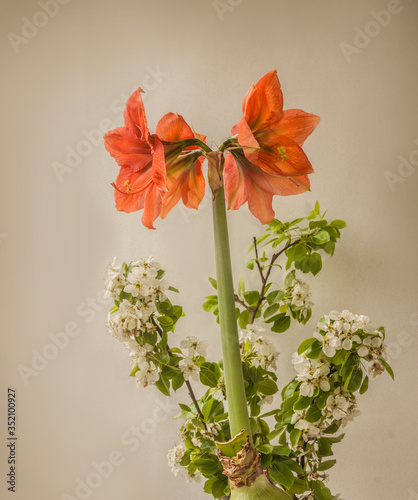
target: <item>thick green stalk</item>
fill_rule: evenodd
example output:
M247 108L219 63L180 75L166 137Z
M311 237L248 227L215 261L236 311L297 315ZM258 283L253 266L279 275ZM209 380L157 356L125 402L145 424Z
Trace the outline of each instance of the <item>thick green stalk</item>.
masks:
M233 489L231 493L231 500L291 500L291 497L283 490L271 484L264 474L257 478L255 482L249 487L243 486L245 487Z
M251 437L251 433L244 384L236 315L229 243L224 188L222 187L216 192L213 204L213 216L215 247L217 281L222 348L230 426L232 438L243 430Z

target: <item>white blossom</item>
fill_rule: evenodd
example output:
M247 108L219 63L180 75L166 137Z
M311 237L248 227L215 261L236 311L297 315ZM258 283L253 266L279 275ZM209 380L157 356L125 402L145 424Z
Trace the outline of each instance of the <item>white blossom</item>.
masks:
M168 461L168 465L171 469L175 476L177 476L178 472L180 471L182 467L180 464L180 462L182 459L186 450L185 444L181 443L180 444L171 449L168 453L167 457Z
M108 267L107 274L105 281L105 286L106 290L103 298L107 298L111 296L114 298L118 298L121 291L126 283L125 277L121 271L121 265L115 265L116 257L114 257L112 264Z
M199 379L199 368L193 361L193 360L187 357L185 357L179 362L179 367L183 373L185 379L187 382L190 378L196 381L200 380Z
M188 336L180 342L180 348L188 350L188 358L192 358L197 355L202 356L206 358L208 341L205 340L203 341L194 336Z
M135 374L138 387L147 387L148 385L152 385L156 383L159 378L159 374L157 369L152 362L143 362L140 364L138 364L139 369Z
M306 317L308 313L308 310L312 309L314 304L310 301L311 293L309 285L304 281L300 279L295 278L292 283L291 287L288 287L288 291L290 294L290 304L297 307L301 309L302 316Z
M336 352L341 346L341 340L331 332L327 332L324 336L318 333L316 331L313 336L323 344L322 349L325 355L329 357L335 356Z

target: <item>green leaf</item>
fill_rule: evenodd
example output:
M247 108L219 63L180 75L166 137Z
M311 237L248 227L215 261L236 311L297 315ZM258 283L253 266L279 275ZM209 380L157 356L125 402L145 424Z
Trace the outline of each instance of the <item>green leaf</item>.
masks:
M226 476L220 476L222 477L218 477L212 487L212 493L215 499L216 498L222 498L225 494L226 490L228 486L228 480Z
M322 352L322 344L320 341L316 340L306 352L306 356L310 359L317 359L320 355Z
M298 268L304 273L312 273L313 275L317 275L320 271L322 268L322 259L320 254L316 252L314 252L303 259L303 260Z
M331 451L331 446L327 438L322 437L318 439L318 454L320 457L324 456L328 456L333 454L332 449Z
M272 331L276 333L282 333L286 331L290 326L291 322L290 316L285 316L280 318L275 321L271 330Z
M170 286L169 286L168 290L178 293L179 293L179 290L177 288Z
M257 291L248 291L243 294L244 296L245 301L251 306L255 306L257 303L260 297L260 293Z
M274 462L271 469L269 471L269 475L277 482L283 486L287 488L291 487L294 481L294 477L292 472L290 468L286 465L278 462Z
M313 240L316 244L321 245L326 243L330 241L330 235L327 231L323 230L320 231L312 237Z
M310 483L315 494L315 497L319 500L332 500L332 494L330 490L320 481L313 481Z
M299 429L294 428L290 433L289 436L290 441L293 447L299 442L301 437L302 431Z
M215 478L211 478L206 481L203 489L205 493L210 494L212 493L213 486L214 484L218 479L216 476Z
M318 471L324 471L328 470L333 467L336 463L336 460L329 460L322 462L320 466L318 467Z
M383 365L393 380L394 380L394 373L390 365L384 360L380 358L380 361Z
M367 375L364 379L362 384L360 388L360 394L364 394L367 391L369 383L369 378Z
M293 495L296 494L301 494L310 489L306 482L299 478L295 478L293 483L292 486L288 492L288 493Z
M212 286L217 290L217 283L216 279L209 277L208 279Z
M271 454L273 450L273 446L270 444L261 444L257 446L256 445L256 449L262 453L265 454Z
M245 280L243 276L241 275L240 274L238 288L238 293L240 294L245 292Z
M170 382L168 378L161 374L159 379L155 384L158 389L166 396L170 396Z
M311 403L313 398L308 396L299 396L294 405L294 409L297 410L302 410L308 407Z
M318 339L312 338L308 338L310 339L305 339L299 346L297 352L299 355L306 351L306 350L312 346L312 344Z
M275 303L266 308L263 315L265 319L269 317L276 313L280 308L280 303Z
M241 312L238 322L239 322L239 324L240 328L245 329L247 326L251 321L252 317L252 313L250 311L246 310L245 310Z
M266 298L267 302L271 305L279 301L285 296L285 292L282 290L276 290L271 292L266 296Z
M358 390L361 386L363 375L362 369L358 367L354 367L352 371L346 381L344 387L350 392L354 392Z
M276 383L272 380L268 378L266 378L259 382L257 388L258 392L259 392L264 395L273 395L278 392L278 388Z
M291 452L290 448L288 446L284 446L285 445L281 446L275 446L274 445L272 454L283 456L289 456Z
M253 270L254 269L255 259L252 259L247 262L246 267L251 270Z
M212 387L217 387L217 385L218 381L216 376L215 373L208 368L204 366L201 366L200 371L200 379L201 383L207 386Z
M159 316L158 318L158 322L159 322L161 326L166 326L166 327L174 325L173 324L173 320L171 317L167 316Z
M321 419L322 415L321 410L316 406L318 405L314 404L307 410L305 417L305 420L310 423L314 423Z
M210 421L211 418L221 406L222 404L223 403L213 398L212 398L207 401L204 404L201 409L203 415L205 419L205 421Z
M335 227L338 229L342 229L346 227L346 222L342 220L335 220L330 223L330 226Z

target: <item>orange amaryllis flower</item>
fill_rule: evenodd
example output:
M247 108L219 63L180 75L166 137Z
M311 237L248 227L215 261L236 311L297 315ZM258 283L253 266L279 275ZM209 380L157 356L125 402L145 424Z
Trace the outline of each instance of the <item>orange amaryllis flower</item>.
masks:
M186 207L197 209L205 193L205 182L202 170L202 165L204 158L201 151L198 146L189 146L184 148L183 153L176 157L173 154L171 159L167 157L166 165L167 181L167 192L163 200L163 204L161 213L161 217L165 218L169 212L178 202L181 198ZM167 113L158 123L156 129L156 133L164 144L176 144L187 139L199 138L203 143L207 137L199 134L195 134L182 116L175 113Z
M225 190L229 208L236 209L248 200L250 211L264 223L269 222L274 216L271 204L272 194L285 195L297 194L309 189L310 184L307 175L313 171L312 167L301 146L319 123L319 117L297 109L283 111L283 97L276 71L271 71L254 84L243 100L242 108L244 116L231 130L231 134L237 137L238 144L232 144L231 155L227 156L225 166Z
M272 208L272 201L273 195L279 195L283 196L302 193L310 188L310 182L307 175L287 177L272 174L265 171L248 161L242 150L232 150L226 155L224 166L224 178L225 192L229 208L234 210L239 208L246 202L248 202L248 206L253 215L259 219L262 224L266 224L273 219L275 214Z
M153 223L159 215L165 216L168 212L179 200L181 195L186 205L196 208L204 194L204 184L197 153L194 153L194 158L186 154L181 156L184 161L175 161L181 152L188 149L185 139L193 139L197 137L181 116L171 113L164 116L157 125L157 133L151 135L148 128L144 106L141 96L142 89L138 88L127 101L124 117L125 126L108 132L104 137L106 148L121 168L115 184L115 200L117 211L132 212L144 209L142 221L147 228L154 229ZM181 186L180 197L176 194ZM169 169L168 179L166 165ZM189 182L189 189L185 186Z
M142 219L143 224L149 228L154 228L153 223L161 211L162 201L166 191L166 175L164 153L164 147L158 137L149 133L144 107L141 95L142 89L138 88L130 97L127 102L124 114L125 126L112 130L104 135L105 147L121 168L115 184L115 201L117 210L131 212L144 208L144 213Z

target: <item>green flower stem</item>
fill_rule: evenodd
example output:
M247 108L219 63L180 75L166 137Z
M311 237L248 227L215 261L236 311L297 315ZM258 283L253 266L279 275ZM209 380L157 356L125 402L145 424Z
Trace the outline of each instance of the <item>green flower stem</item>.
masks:
M231 493L231 500L291 500L291 497L286 492L270 483L265 475L260 475L250 487L245 487L233 489Z
M252 438L247 406L242 367L236 314L228 234L224 188L222 186L216 193L213 203L213 217L216 265L218 296L223 359L230 426L232 438L243 430Z

